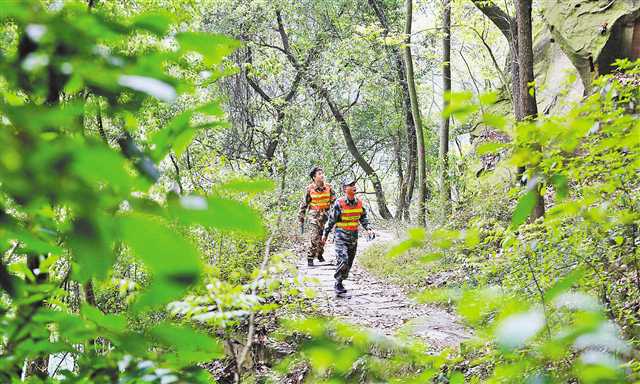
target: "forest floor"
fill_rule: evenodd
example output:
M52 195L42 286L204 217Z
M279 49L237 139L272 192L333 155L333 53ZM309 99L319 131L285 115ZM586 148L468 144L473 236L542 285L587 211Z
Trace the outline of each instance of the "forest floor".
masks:
M307 286L315 291L314 303L318 312L326 316L330 316L380 332L388 336L404 335L417 337L429 344L432 350L439 351L447 347L457 347L464 338L470 337L470 333L458 320L456 316L436 305L418 303L410 298L404 290L367 272L358 262L358 256L372 245L400 241L389 231L376 231L377 237L371 241L361 238L358 244L358 251L349 277L344 283L347 293L339 296L334 293L335 249L333 242L328 241L324 251L325 262L319 263L316 259L314 267L307 267L306 255L302 247L297 249L297 265L300 281L304 281Z

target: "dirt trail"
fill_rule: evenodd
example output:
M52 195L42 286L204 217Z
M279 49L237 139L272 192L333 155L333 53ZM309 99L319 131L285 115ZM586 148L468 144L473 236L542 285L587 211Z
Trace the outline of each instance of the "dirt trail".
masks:
M377 237L372 241L361 238L358 245L358 252L348 280L343 283L348 292L344 297L336 297L334 290L334 281L333 274L336 266L331 263L335 258L334 243L326 243L324 256L327 261L323 263L318 263L313 267L308 267L305 256L300 255L297 265L300 276L306 278L306 285L313 289L317 294L315 301L323 314L340 318L348 322L375 329L387 335L408 334L422 338L436 351L449 346L456 346L469 335L468 331L460 324L455 316L442 309L432 305L415 303L400 288L373 276L358 264L358 256L366 249L373 244L399 241L391 233L384 231L376 231Z

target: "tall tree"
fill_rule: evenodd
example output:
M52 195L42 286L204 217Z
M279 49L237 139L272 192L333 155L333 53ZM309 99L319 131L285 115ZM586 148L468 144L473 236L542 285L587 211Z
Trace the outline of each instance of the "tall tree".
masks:
M413 195L417 169L417 135L415 125L413 120L410 91L406 77L406 67L401 54L400 49L396 46L392 46L389 50L389 57L395 68L397 79L401 93L403 111L405 119L404 124L406 133L408 148L406 174L406 178L402 177L399 194L400 194L397 218L404 217L405 220L409 220L409 208ZM383 4L378 0L369 0L369 4L374 11L383 29L383 33L385 37L391 32L391 28L390 23L387 18ZM397 166L401 167L401 163Z
M422 125L416 91L412 57L410 43L411 45L412 17L412 0L406 0L405 7L406 16L405 27L405 35L406 37L404 49L404 55L406 71L406 75L411 102L413 119L417 134L418 177L418 224L426 226L426 211L425 207L426 193L426 172L425 149Z
M533 67L534 62L533 53L532 22L531 18L532 8L532 0L518 0L516 3L516 12L518 44L518 61L520 78L518 86L520 95L519 106L524 118L536 119L538 113L535 92L529 90L530 85L535 81ZM531 220L544 216L544 200L540 193L536 193L536 204L531 214ZM540 189L540 185L535 185L530 188Z
M516 19L502 9L491 0L472 0L473 4L499 29L509 44L509 63L511 71L511 93L512 105L514 110L514 114L517 120L521 120L524 116L521 108L520 97L520 68L518 60L519 49L518 48L518 25Z
M298 88L302 75L300 71L297 72L287 92L281 96L270 96L267 91L261 87L258 80L245 68L244 72L247 82L254 91L269 105L274 109L275 115L275 129L269 140L261 161L264 168L268 169L270 174L274 174L274 168L271 163L276 153L276 150L280 142L285 126L286 109L297 94ZM247 50L247 60L250 65L252 62L252 53L250 47ZM308 62L305 62L304 67L308 66ZM310 60L311 56L306 59Z
M281 43L281 47L277 47L278 50L284 53L290 63L298 72L302 73L305 81L325 102L329 108L335 120L340 128L348 150L356 162L362 169L372 183L376 197L379 212L382 218L387 219L392 219L393 217L387 205L381 181L376 171L364 157L356 145L351 133L351 129L347 121L343 112L321 80L312 74L307 64L299 60L291 48L288 35L283 22L282 13L276 10L277 31L280 37Z
M440 139L439 154L441 165L440 177L442 209L445 217L450 213L451 201L448 173L448 158L449 128L450 120L448 115L444 115L440 131ZM448 99L451 88L451 68L450 64L451 58L451 5L450 0L443 0L443 95L443 111L445 111L448 104Z

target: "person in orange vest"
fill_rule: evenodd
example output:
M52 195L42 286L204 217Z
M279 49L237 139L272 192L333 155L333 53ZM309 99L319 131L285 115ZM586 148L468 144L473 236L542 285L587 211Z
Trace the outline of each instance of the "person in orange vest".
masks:
M329 184L325 182L325 177L323 169L317 166L312 168L309 175L313 181L307 188L299 210L299 221L302 226L304 224L306 212L310 209L310 246L307 258L308 266L313 266L314 260L317 258L319 262L324 262L323 254L324 250L324 243L321 242L322 236L322 232L328 217L329 210L336 197L334 190Z
M359 225L362 225L370 237L375 237L375 234L371 228L367 216L367 212L363 205L362 200L355 196L357 190L356 185L356 180L351 177L342 181L342 186L345 196L338 199L334 204L330 216L324 228L322 240L322 244L325 243L328 235L335 225L336 229L334 234L337 263L336 271L334 275L335 281L335 291L339 294L346 293L343 282L348 276L353 263L357 249L358 233Z

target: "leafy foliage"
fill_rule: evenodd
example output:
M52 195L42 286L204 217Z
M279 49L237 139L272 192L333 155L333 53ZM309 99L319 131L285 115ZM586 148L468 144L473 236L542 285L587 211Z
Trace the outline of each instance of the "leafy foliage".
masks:
M4 292L2 318L3 355L0 361L2 381L20 380L23 361L60 354L78 356L76 373L61 370L56 374L64 382L111 382L120 376L122 380L168 381L209 382L208 378L194 364L222 356L219 342L201 332L166 322L138 332L130 329L128 318L150 308L159 308L180 297L200 280L203 269L198 248L181 233L194 225L222 231L239 231L258 238L265 233L258 213L246 204L227 198L192 195L177 196L174 191L159 193L152 188L159 175L157 163L172 150L180 154L198 131L222 124L223 112L215 101L180 114L140 145L133 139L139 132L136 116L151 98L170 103L194 90L194 83L178 73L194 59L213 72L221 73L219 65L240 43L216 34L185 32L174 37L178 49L151 48L133 52L123 49L127 41L144 36L150 39L165 39L171 28L171 18L161 13L147 13L119 21L98 10L88 11L86 6L71 2L56 10L43 9L39 1L4 4L0 17L3 26L15 28L15 50L4 51L0 59L2 91L0 145L5 149L0 156L0 240L10 254L3 259L1 279ZM105 314L89 302L76 314L58 304L69 294L57 286L71 278L90 285L92 280L108 277L116 258L130 254L145 265L151 277L149 286L135 298L127 314ZM87 106L96 99L100 129L104 115L119 123L118 150L87 134ZM251 183L236 183L235 189L256 189ZM96 345L109 345L110 353L97 353Z

